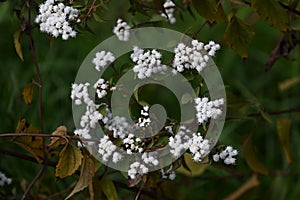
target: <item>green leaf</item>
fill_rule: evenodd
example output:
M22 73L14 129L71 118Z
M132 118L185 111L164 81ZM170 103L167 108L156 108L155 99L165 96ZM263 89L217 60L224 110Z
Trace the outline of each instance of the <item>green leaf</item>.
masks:
M95 172L95 165L93 159L86 155L85 155L83 159L82 169L81 170L80 177L76 185L71 193L64 199L66 200L73 196L76 193L86 188L92 182Z
M82 162L82 158L83 158L82 154L79 148L70 143L68 143L62 150L59 155L59 159L58 163L56 167L56 174L55 172L56 177L63 178L71 175L78 169Z
M112 200L118 200L118 195L115 187L111 179L106 175L104 176L103 176L100 182L101 183L101 187L104 193L107 198L107 199Z
M93 17L96 22L103 23L106 21L104 20L100 17L94 12L93 15Z
M289 20L287 12L281 7L277 1L273 0L251 0L251 5L264 20L269 24L274 27L279 29L283 31L285 31L289 28L288 27Z
M236 16L234 14L230 20L225 32L224 37L226 44L235 51L243 58L247 58L248 54L248 49L250 45L252 39L255 33L254 32L251 26L250 26L246 24L240 19Z
M184 156L184 160L186 167L190 170L188 170L183 166L182 166L176 170L179 173L181 173L187 176L192 177L198 176L202 174L206 169L209 165L210 164L202 164L194 162L192 158L192 155L188 153L185 153Z
M278 119L277 122L277 132L281 146L281 147L283 151L288 164L292 164L292 158L290 148L290 129L292 120L290 119Z
M227 19L226 17L223 9L221 3L218 2L220 1L214 0L200 0L202 1L196 0L192 0L192 4L195 8L198 13L203 17L207 19L210 23L212 23L216 20L220 20L222 22L227 23Z
M23 90L23 94L22 92L24 102L28 105L32 103L33 91L35 85L32 83L28 83L30 84L27 84Z
M264 165L259 159L256 154L253 142L253 134L250 134L246 140L245 141L243 145L243 151L245 158L246 161L249 166L252 170L261 174L267 175L268 173L268 171Z
M299 17L297 18L291 23L291 27L293 30L300 31L300 18Z
M21 45L21 30L17 30L17 32L16 30L13 36L14 40L15 51L16 49L17 54L22 61L24 61L22 50Z

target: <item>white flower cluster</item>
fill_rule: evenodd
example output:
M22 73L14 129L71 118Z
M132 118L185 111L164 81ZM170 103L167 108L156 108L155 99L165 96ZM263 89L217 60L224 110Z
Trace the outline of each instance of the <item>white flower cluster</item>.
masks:
M166 173L162 168L161 170L161 176L163 179L167 179L174 180L176 177L176 172L174 171L170 171L172 172Z
M120 41L128 41L130 36L130 27L126 22L121 19L118 19L117 21L117 25L113 28L113 32L117 37Z
M139 153L143 152L143 148L142 148L138 145L141 144L141 139L139 138L135 138L133 134L129 133L131 134L128 134L126 138L123 139L123 145L124 145L126 149L126 153L130 155L131 154L134 152L139 152Z
M173 73L182 72L186 69L195 69L199 72L200 72L206 67L209 60L209 56L213 56L218 49L220 49L220 45L216 44L212 41L208 42L210 43L206 45L203 43L196 40L192 40L191 44L192 46L190 47L180 42L174 50L175 56L174 55L173 66L174 70ZM208 51L208 54L205 52Z
M46 0L44 3L39 6L39 15L36 17L35 22L40 24L40 30L41 32L45 32L53 36L53 37L57 37L62 34L62 40L66 40L70 37L75 37L77 32L73 30L70 24L72 22L81 22L78 18L79 12L80 11L69 6L66 6L62 3L57 0Z
M196 114L198 121L199 124L201 124L211 118L215 119L222 114L222 110L219 107L224 104L224 100L223 98L212 101L209 101L208 97L200 98L199 97L194 100L196 105L195 106L197 112Z
M128 171L128 175L131 179L135 179L137 174L141 175L142 176L144 174L148 173L149 169L144 165L138 162L135 162L130 165L130 169Z
M83 83L79 84L74 83L73 85L72 83L71 99L74 101L75 105L81 105L83 102L87 104L90 104L91 99L89 97L88 91L89 83L81 84Z
M2 188L5 184L9 184L7 185L11 184L12 180L11 178L7 178L5 174L1 172L0 173L0 185Z
M146 127L150 125L151 121L150 117L149 116L149 106L143 106L143 110L142 108L141 113L142 117L139 118L138 121L137 125L140 127Z
M195 132L190 140L189 149L193 156L193 160L196 162L200 162L204 161L202 159L210 153L210 145L208 140L203 138L200 134L200 133L195 134Z
M99 71L107 65L113 62L114 62L115 58L115 57L111 52L107 51L100 51L95 54L95 58L92 61L92 62L95 66L96 70Z
M133 48L133 52L131 55L131 60L136 64L133 69L134 72L137 73L137 77L140 79L144 79L151 76L153 74L158 73L162 73L167 70L167 66L161 64L161 57L162 57L161 53L154 49L153 50L144 52L144 50L136 46Z
M182 125L179 129L179 130L175 136L173 137L174 136L169 137L169 145L171 148L170 153L174 155L172 156L178 157L185 151L189 149L193 156L193 160L196 162L200 162L204 161L202 159L210 153L210 145L208 140L203 138L200 134L200 133L195 134L193 132L192 137L190 137L191 131Z
M157 154L155 152L153 153L149 153L145 152L144 154L143 152L142 158L143 162L147 164L150 164L156 166L160 163L159 162L156 158Z
M94 85L94 87L96 90L97 95L99 99L100 99L106 96L107 95L107 91L109 88L109 82L104 80L105 79L100 78Z
M235 164L236 160L237 159L233 157L238 155L238 151L232 147L231 146L227 146L222 152L218 154L219 153L214 154L213 156L213 160L216 162L218 162L220 159L223 160L224 163L228 165L233 164Z
M172 24L174 24L176 22L176 18L174 17L175 5L171 0L167 0L164 4L163 6L165 10L165 13L163 13L160 15L164 17Z
M180 126L178 131L176 135L173 137L174 136L169 137L169 143L168 143L171 148L170 153L174 155L176 157L178 157L185 151L189 148L189 143L190 137L187 135L190 134L190 130L189 130L184 126Z
M106 123L105 126L106 129L113 132L113 137L115 138L119 138L123 139L127 136L128 136L131 131L131 127L132 128L128 122L127 121L125 117L115 116Z

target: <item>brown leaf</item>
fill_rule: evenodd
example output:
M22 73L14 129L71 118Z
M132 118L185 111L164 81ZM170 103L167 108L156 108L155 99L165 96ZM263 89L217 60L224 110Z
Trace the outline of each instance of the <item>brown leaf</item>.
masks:
M182 166L176 170L178 172L188 176L193 177L201 175L206 169L209 165L210 164L202 164L194 162L192 158L192 155L188 153L185 153L184 155L184 159L185 163L187 166L189 170L186 169Z
M68 141L66 137L51 137L50 144L49 142L48 147L53 148L55 148L61 145L65 145ZM60 126L50 135L55 135L66 136L67 134L67 130L66 126Z
M64 199L66 200L73 196L76 193L84 189L91 184L95 173L95 165L93 159L86 155L85 155L83 159L82 169L81 170L80 177L76 185L71 193Z
M235 200L240 198L238 197L241 197L244 193L253 188L258 186L259 184L259 180L257 178L257 174L253 174L246 182L235 191L227 197L226 196L225 200Z
M17 136L11 141L14 143L18 145L28 152L40 163L42 163L44 159L43 160L44 155L43 148L43 141L42 137L30 136ZM19 120L16 130L16 133L39 133L39 129L28 123L27 123L25 119L20 119L22 120Z
M32 102L33 93L34 85L33 83L28 83L30 84L27 84L23 90L23 93L22 93L24 101L27 105L31 104Z
M70 143L67 143L60 153L59 155L59 159L58 163L56 167L56 174L55 172L56 177L63 178L72 175L79 167L81 165L83 156L79 148Z

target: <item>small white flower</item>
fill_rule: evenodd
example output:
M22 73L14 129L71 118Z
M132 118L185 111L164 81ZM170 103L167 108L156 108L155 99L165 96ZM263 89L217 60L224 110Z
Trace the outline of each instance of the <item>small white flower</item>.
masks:
M12 180L11 178L7 178L5 174L2 172L0 172L0 186L3 187L6 183L7 185L11 184Z
M187 134L189 133L189 129L188 131L184 126L181 126L179 129L179 130L175 136L173 137L174 136L169 137L169 142L168 144L171 148L170 152L175 158L180 157L181 154L189 148L189 142L190 138Z
M110 141L108 136L105 136L101 138L98 146L98 152L101 156L102 154L103 161L108 161L108 158L113 155L113 162L118 162L121 158L119 154L114 154L114 153L117 148L114 144Z
M196 162L202 162L204 157L208 155L210 152L210 145L208 140L203 138L200 134L201 133L195 134L195 132L190 140L189 147L189 149L193 156L193 160Z
M117 25L113 28L113 32L117 37L120 41L128 41L130 36L130 26L125 22L121 19L118 19L117 21Z
M147 173L148 173L149 169L144 165L138 162L135 162L131 164L129 169L128 171L128 175L131 179L135 179L137 175L141 175L141 176Z
M213 160L216 162L218 162L220 159L223 160L224 163L228 165L235 164L236 160L235 156L239 155L238 154L238 151L232 147L231 146L227 146L224 150L219 153L214 154L213 156Z
M45 32L53 36L53 37L57 37L61 35L63 40L66 40L70 38L68 37L75 37L77 32L73 30L71 26L71 22L78 23L79 10L73 8L69 6L65 6L62 2L60 4L58 0L46 0L44 3L39 5L39 14L36 18L34 22L39 23L41 32Z
M136 46L133 47L133 52L131 55L131 59L135 64L134 68L133 66L133 71L137 74L138 79L144 79L149 77L153 74L160 73L162 73L167 70L167 66L161 64L161 57L162 57L161 53L154 49L150 51L145 51Z
M92 61L92 62L95 66L95 68L98 72L99 71L105 67L107 65L113 62L114 62L115 58L115 57L111 52L107 51L100 51L95 54L95 58Z
M174 57L173 64L173 68L178 72L182 72L186 69L195 69L199 72L200 72L206 67L209 60L209 56L214 56L216 51L220 49L220 45L215 43L212 41L209 42L209 44L205 45L203 43L196 40L192 40L191 43L191 47L186 45L183 43L179 43L175 49L174 50L175 55ZM208 53L205 52L208 51Z
M204 98L197 98L194 100L196 105L195 106L197 112L196 115L199 124L201 124L206 121L210 118L216 119L222 114L222 110L219 107L224 104L224 99L219 99L212 101L208 101L210 100L206 97L202 97Z
M176 18L174 17L175 5L171 0L167 0L164 4L163 6L165 10L165 13L161 13L161 16L165 17L171 24L174 24L176 22Z

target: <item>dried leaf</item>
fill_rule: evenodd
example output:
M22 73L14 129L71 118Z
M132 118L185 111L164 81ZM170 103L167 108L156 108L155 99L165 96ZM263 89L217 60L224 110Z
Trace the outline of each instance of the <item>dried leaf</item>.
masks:
M44 159L43 160L44 155L43 148L43 141L42 137L28 136L17 136L11 141L14 143L18 145L28 152L40 163L42 163ZM22 120L19 120L16 130L16 133L39 133L39 129L28 123L27 123L25 119L20 119Z
M257 174L253 174L246 182L235 191L227 197L226 196L225 200L235 200L240 198L244 193L253 188L258 186L259 184L259 180L257 178Z
M104 175L100 181L102 190L107 198L107 199L112 200L118 200L118 196L115 186L110 178L106 175L105 176Z
M85 155L83 159L83 162L81 171L79 179L76 185L71 193L64 199L66 200L73 196L76 193L84 189L92 183L93 177L95 173L95 165L93 159L86 155Z
M230 20L230 21L226 29L224 36L225 41L230 48L231 48L235 51L243 58L247 58L248 54L247 52L254 34L255 34L251 26L250 26L246 24L240 19L236 16L234 14Z
M27 84L23 90L23 93L22 93L24 101L27 105L31 104L32 102L33 93L34 85L33 83L28 83L30 84Z
M286 31L288 28L289 20L287 12L281 7L277 1L271 0L263 0L265 1L259 0L252 0L251 3L251 5L264 20L269 24L283 31Z
M23 119L19 120L16 130L16 133L39 133L39 129L35 127L31 124L27 123L26 119Z
M290 129L292 120L290 119L278 119L277 122L277 132L281 146L282 149L284 153L286 159L288 163L288 164L292 164L292 158L290 148Z
M57 137L51 137L50 144L49 142L48 147L53 148L55 148L61 145L65 145L67 142L67 138ZM67 128L64 126L60 126L50 135L55 135L66 136L67 134Z
M17 30L17 32L16 30L13 36L14 40L15 49L19 57L23 62L24 60L23 55L21 47L21 30Z
M246 140L245 141L243 145L243 151L245 158L246 161L251 169L256 172L266 175L268 174L268 171L264 165L259 159L256 154L253 143L253 134L250 134Z
M179 173L181 173L187 176L192 177L198 176L202 174L206 169L209 165L210 164L200 164L193 161L192 156L191 154L185 153L184 156L184 161L186 166L187 166L189 170L188 170L182 166L176 170Z
M56 167L56 174L55 172L56 177L63 178L72 175L78 168L81 165L83 156L79 148L69 143L65 145L65 146L62 150L59 155L59 159L58 163Z

